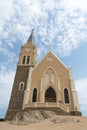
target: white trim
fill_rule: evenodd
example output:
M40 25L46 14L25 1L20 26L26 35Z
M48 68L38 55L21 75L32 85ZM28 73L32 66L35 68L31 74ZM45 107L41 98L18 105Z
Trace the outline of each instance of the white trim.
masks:
M19 65L23 65L24 67L24 65L28 65L26 66L30 65L31 57L30 55L25 55L23 55L21 59L22 59L21 64L17 64ZM23 64L23 60L24 56L27 57L25 59L25 63ZM27 60L28 56L29 56L29 64L28 64L27 64ZM31 63L31 65L32 65L32 64Z
M19 91L23 91L24 89L25 83L23 81L19 83ZM23 87L21 90L21 84L22 86L23 84L22 88Z
M67 69L68 67L56 56L53 52L49 51L61 64Z
M17 66L25 66L28 67L26 66L30 67L34 67L34 64L17 64Z
M55 73L55 74L57 78L57 74L54 68L50 66L46 68L44 72L44 76L45 75L48 69L52 69Z
M42 92L43 86L43 78L40 78L40 92Z
M57 87L56 81L57 75L57 74L54 68L50 66L46 68L44 72L44 82L46 83L46 76L45 78L47 70L52 69L55 74L55 87ZM46 85L47 84L45 84L45 85Z
M44 103L45 101L45 94L46 90L50 87L48 86L53 86L51 87L55 90L56 94L56 102L58 102L59 98L59 93L57 87L57 74L54 68L50 66L46 68L44 72L44 81L45 85L44 90ZM50 69L52 69L55 75L55 83L53 84L54 83L50 83L46 84L46 77L45 79L46 72Z
M59 76L56 80L57 80L57 85L58 91L61 91L60 80Z

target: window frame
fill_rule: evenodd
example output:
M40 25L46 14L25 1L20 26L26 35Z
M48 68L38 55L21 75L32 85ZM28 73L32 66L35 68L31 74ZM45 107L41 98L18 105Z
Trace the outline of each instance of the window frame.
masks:
M70 101L69 92L68 88L64 88L64 92L63 90L64 96L64 103L66 104L70 104ZM65 91L66 89L67 91L67 95L64 94L66 94Z
M37 102L38 93L38 89L37 88L33 88L32 95L32 101L33 103ZM34 92L36 89L36 91L35 95L36 93L35 98L36 98L34 102Z
M19 83L19 91L23 91L24 89L25 83L23 81ZM22 85L24 86L21 86Z
M22 61L23 66L25 63L26 65L26 56L24 54Z

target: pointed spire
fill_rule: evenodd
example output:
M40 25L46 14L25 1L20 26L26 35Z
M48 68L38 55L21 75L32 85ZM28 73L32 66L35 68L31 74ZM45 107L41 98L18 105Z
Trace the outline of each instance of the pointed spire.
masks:
M32 42L30 43L34 44L34 39L33 32L34 30L32 28L32 32L27 42Z

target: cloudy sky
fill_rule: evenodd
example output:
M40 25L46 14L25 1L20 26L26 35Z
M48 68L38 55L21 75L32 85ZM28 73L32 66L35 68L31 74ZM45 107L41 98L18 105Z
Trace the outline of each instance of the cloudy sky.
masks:
M87 115L87 109L86 111L87 105L87 57L87 4L87 0L31 0L19 0L21 1L15 0L0 0L0 117L4 117L4 116L6 112L11 92L13 82L17 63L21 45L23 45L27 40L30 34L32 29L34 29L34 33L35 41L37 48L38 52L37 62L46 54L49 49L58 56L66 66L72 66L73 76L75 81L75 85L78 92L81 111L83 115Z

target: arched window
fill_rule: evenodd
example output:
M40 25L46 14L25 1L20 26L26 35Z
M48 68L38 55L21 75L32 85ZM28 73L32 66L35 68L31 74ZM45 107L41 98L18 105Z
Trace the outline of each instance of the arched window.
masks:
M56 94L54 90L52 89L54 88L49 87L46 92L45 95L45 102L56 102Z
M23 56L23 59L22 64L25 64L26 60L26 56Z
M35 87L33 90L32 102L36 102L37 100L37 89Z
M27 64L29 64L30 58L30 56L27 56Z
M69 96L67 88L66 89L65 87L64 92L65 103L69 103Z
M24 90L24 82L20 82L19 85L19 90L22 91Z

